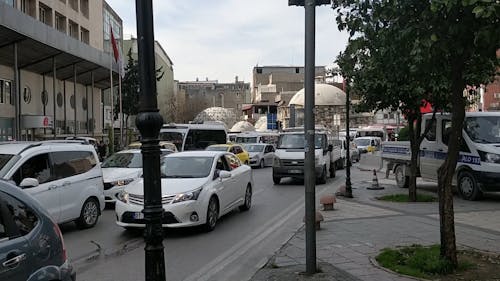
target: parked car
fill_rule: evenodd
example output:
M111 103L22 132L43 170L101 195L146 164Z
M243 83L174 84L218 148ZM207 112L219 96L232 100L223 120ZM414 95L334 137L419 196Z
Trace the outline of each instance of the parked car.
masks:
M130 149L126 150L120 151L107 158L101 165L103 175L105 203L113 203L116 201L116 197L124 188L127 185L136 179L142 176L143 168L141 149ZM173 153L170 149L162 149L162 155Z
M241 162L247 165L249 165L250 161L250 158L249 154L241 145L237 144L215 144L207 147L205 150L210 151L226 151L234 154L239 158Z
M243 145L245 149L249 153L250 161L249 163L251 167L258 167L263 168L267 166L272 166L273 163L274 153L275 150L273 145L261 143L250 143Z
M242 211L248 210L251 206L253 182L251 168L246 165L242 165L239 159L233 154L223 151L187 151L168 155L162 158L161 171L162 204L165 211L162 221L162 226L175 228L202 225L208 232L215 228L218 218L238 207ZM115 208L118 225L127 228L145 227L144 214L140 211L144 208L143 179L140 178L127 186L119 195Z
M102 173L97 154L93 146L76 141L63 140L61 141L24 142L0 143L0 178L14 182L19 187L36 198L52 217L56 223L75 221L80 228L86 228L93 227L97 222L101 212L104 208L104 199Z
M354 139L354 143L355 143L360 153L372 152L380 150L381 144L381 139L378 137L359 137Z
M160 149L165 149L170 150L173 152L178 152L177 147L172 142L160 141L159 140ZM127 148L130 149L140 149L142 144L143 143L136 141L138 142L133 142L129 144Z
M52 280L71 281L77 280L75 271L68 259L62 235L58 226L50 217L49 213L40 205L38 201L7 181L0 180L0 280L17 281L48 281Z

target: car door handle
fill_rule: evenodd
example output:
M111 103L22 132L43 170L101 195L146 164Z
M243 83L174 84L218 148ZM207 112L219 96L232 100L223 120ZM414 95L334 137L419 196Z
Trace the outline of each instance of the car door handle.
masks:
M8 260L2 263L3 266L6 267L11 268L16 266L22 261L26 259L26 254L23 253Z
M48 188L48 190L53 190L58 188L57 185L50 185Z
M426 147L421 148L424 150L425 150L429 149Z
M67 182L63 182L62 186L67 186L71 184L69 181L65 181Z
M443 149L438 149L439 152L443 152Z

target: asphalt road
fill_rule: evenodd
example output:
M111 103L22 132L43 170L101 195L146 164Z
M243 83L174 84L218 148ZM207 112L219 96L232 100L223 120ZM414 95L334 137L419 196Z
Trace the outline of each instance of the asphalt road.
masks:
M252 208L247 212L234 211L220 219L216 229L208 234L196 229L168 229L164 240L166 264L168 280L247 280L286 241L290 238L302 222L304 214L304 189L303 182L285 180L279 185L272 184L271 168L253 169L254 189ZM78 280L140 280L144 278L144 243L140 233L131 233L116 225L114 209L106 209L95 227L87 230L79 230L72 224L63 225L62 228L69 257L73 260L77 271ZM328 188L341 183L344 174L338 170L336 179L329 179L326 185L319 185L315 188L318 196Z

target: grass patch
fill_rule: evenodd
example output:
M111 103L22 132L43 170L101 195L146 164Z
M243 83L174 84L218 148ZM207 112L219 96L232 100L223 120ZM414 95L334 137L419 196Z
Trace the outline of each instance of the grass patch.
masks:
M391 194L393 195L388 195L382 196L377 198L378 200L396 202L410 202L409 199L409 195L407 194ZM437 198L433 196L425 194L417 194L417 202L436 202Z
M376 258L377 262L382 266L399 273L416 277L430 279L435 277L449 274L454 272L452 265L447 261L440 257L440 245L435 245L427 247L419 245L414 245L406 247L401 247L394 249L385 248ZM466 270L472 267L472 263L459 261L458 270Z

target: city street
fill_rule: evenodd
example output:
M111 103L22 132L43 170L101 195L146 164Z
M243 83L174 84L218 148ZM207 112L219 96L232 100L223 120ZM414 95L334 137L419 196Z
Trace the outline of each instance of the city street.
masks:
M249 212L242 213L236 210L222 218L213 232L205 233L197 229L168 229L164 241L168 280L244 280L250 278L267 260L284 243L292 236L302 223L304 211L304 188L302 182L285 181L281 184L276 186L272 184L271 168L253 169L254 185L253 205ZM138 280L144 278L144 243L140 233L130 233L115 224L115 214L113 209L106 209L96 227L81 231L72 224L63 225L62 229L69 257L73 260L76 268L78 280ZM318 195L344 182L343 171L338 171L336 178L328 180L327 185L318 185L316 189Z

